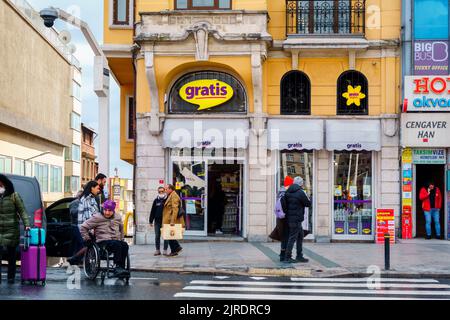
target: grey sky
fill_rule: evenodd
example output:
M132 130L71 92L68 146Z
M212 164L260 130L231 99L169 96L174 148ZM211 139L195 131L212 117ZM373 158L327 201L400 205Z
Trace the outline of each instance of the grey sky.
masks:
M80 61L82 66L82 99L83 107L82 122L98 131L98 114L97 97L93 90L93 62L94 56L82 33L77 29L63 22L59 22L55 25L58 30L68 30L72 36L72 42L77 48L75 55ZM75 1L71 0L26 0L37 10L50 6L58 7L80 18L88 23L97 40L101 43L103 42L103 1L97 0L79 0ZM132 178L132 166L120 159L120 95L119 88L112 78L111 80L111 87L110 106L111 110L110 123L110 135L111 140L110 153L111 158L110 167L110 174L114 176L114 168L118 168L120 177L127 178ZM98 146L96 141L97 152Z

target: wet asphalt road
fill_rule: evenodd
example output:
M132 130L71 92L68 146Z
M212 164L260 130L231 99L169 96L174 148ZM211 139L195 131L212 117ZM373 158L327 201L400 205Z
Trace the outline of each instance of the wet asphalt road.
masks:
M65 269L54 269L49 271L46 286L21 285L19 280L13 285L7 285L5 277L0 285L0 300L151 300L228 299L232 298L258 300L264 299L275 300L291 300L378 299L450 299L450 279L393 279L381 281L381 287L376 290L367 287L367 281L363 279L321 279L313 278L309 279L245 277L239 276L225 277L209 275L134 272L128 286L121 280L107 279L102 286L99 279L95 282L86 279L82 271L78 287L77 282L71 281L78 278L72 274L67 274Z

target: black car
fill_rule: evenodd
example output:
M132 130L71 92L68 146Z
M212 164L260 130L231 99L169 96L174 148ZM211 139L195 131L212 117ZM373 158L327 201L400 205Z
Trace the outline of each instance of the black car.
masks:
M64 198L54 203L44 210L39 183L35 177L28 177L8 174L6 175L12 182L16 192L20 195L24 203L31 224L34 225L35 217L36 213L42 210L42 226L46 231L46 242L47 256L52 257L70 257L72 252L72 223L69 208L70 203L76 198ZM23 243L23 234L24 230L22 222L20 230L21 236L21 243ZM21 257L18 253L17 258Z

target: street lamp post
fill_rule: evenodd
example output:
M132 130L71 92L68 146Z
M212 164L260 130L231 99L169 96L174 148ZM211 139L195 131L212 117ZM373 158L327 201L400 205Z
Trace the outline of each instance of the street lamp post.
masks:
M61 9L50 7L52 8L43 9L40 13L46 27L52 27L56 19L60 19L80 29L95 55L94 60L94 90L98 97L99 127L99 171L109 177L110 150L109 117L109 94L110 72L107 59L105 55L87 23Z

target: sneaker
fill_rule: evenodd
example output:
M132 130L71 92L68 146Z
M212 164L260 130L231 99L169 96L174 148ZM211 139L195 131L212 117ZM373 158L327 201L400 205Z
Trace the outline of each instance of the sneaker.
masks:
M164 250L163 253L164 256L169 256L170 255L167 250Z
M216 230L215 234L218 235L223 235L223 232L220 230Z
M295 260L296 262L305 263L309 262L309 260L303 257L297 257Z
M287 259L286 259L282 262L285 263L289 263L294 264L292 263L297 263L297 260L295 260L291 258Z
M427 240L430 240L431 238L432 237L428 235L424 238Z
M440 235L436 235L436 239L439 240L441 240L441 236Z
M160 250L156 250L154 254L154 256L160 256L161 255L161 251Z
M113 275L113 277L120 277L124 276L128 274L128 271L120 267L116 267L114 270Z
M172 257L178 256L178 253L174 252L171 253L167 256Z

